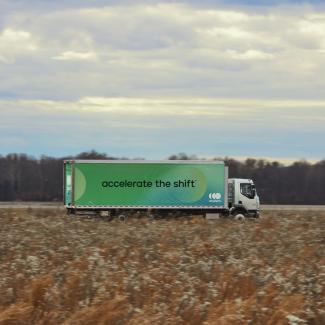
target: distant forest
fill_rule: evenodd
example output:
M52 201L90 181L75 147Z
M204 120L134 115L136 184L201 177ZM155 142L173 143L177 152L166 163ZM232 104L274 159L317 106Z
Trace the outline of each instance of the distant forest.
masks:
M243 162L238 161L230 158L221 158L229 168L229 177L248 178L254 179L262 204L325 204L325 160L312 164L305 161L298 161L289 166L285 166L278 162L271 162L263 160L258 160L250 158ZM9 154L6 156L0 156L0 201L62 201L63 176L62 175L64 159L128 159L124 158L111 157L94 151L80 153L78 156L57 158L42 156L39 160L24 154ZM191 156L181 153L182 154L172 155L167 159L174 160L182 160L199 159L195 156ZM215 158L215 160L220 160L220 158Z

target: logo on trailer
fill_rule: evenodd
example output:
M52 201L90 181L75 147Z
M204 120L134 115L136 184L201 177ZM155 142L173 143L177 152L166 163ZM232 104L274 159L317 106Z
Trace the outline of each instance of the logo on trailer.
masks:
M208 201L211 202L220 202L221 196L221 194L219 193L209 193L209 195L208 195L210 200Z

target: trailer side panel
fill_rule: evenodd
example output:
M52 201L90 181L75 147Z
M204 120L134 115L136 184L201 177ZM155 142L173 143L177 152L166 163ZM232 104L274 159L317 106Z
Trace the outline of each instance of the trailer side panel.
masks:
M177 162L117 162L75 161L73 168L73 199L75 208L181 208L222 209L227 207L225 181L227 174L223 163Z

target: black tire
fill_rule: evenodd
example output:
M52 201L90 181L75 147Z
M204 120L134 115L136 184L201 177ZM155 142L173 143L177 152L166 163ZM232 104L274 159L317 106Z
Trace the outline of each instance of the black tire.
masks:
M75 215L76 213L75 209L71 208L67 208L67 214L70 215Z
M246 220L244 219L246 219L244 214L240 213L239 213L235 215L234 218L235 220L244 221Z

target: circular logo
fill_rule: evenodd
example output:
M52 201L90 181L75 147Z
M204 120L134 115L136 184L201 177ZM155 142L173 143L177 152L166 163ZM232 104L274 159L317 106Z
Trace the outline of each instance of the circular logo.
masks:
M209 199L214 200L220 200L221 198L221 194L219 193L209 193Z

